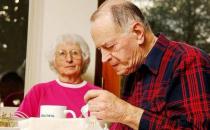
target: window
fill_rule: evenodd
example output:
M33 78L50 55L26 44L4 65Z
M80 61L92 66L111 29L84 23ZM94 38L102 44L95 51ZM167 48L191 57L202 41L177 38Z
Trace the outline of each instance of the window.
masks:
M27 35L28 15L29 1L27 0L1 0L0 3L0 94L1 102L4 102L4 105L9 106L18 106L23 98L24 90L25 68L26 51L27 43Z

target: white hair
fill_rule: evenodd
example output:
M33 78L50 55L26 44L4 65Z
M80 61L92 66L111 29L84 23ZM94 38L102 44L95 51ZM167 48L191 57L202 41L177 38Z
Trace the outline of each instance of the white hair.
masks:
M90 62L90 51L88 45L84 39L79 35L75 34L64 34L59 36L58 35L56 42L54 42L54 43L51 47L49 54L49 65L51 69L56 71L57 73L57 71L54 66L55 54L56 50L59 45L64 43L67 44L75 44L79 46L81 50L82 54L83 63L82 68L81 74L85 73L87 69Z

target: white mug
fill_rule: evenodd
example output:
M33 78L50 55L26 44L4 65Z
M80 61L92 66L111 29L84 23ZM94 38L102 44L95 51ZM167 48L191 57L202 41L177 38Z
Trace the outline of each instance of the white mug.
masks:
M76 118L76 116L75 112L71 110L67 110L67 107L66 106L52 105L41 105L40 110L40 117L45 117L60 118L66 118L66 114L70 113L71 115L72 113L72 117L75 118Z

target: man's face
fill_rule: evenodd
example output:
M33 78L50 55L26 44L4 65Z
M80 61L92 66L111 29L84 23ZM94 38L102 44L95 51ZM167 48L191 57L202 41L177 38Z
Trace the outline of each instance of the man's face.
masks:
M112 22L110 17L109 16L105 16L100 18L93 22L91 28L91 32L92 36L97 48L101 50L102 56L102 62L108 62L113 68L117 73L119 75L127 75L135 71L141 61L141 56L142 56L138 42L137 44L138 39L136 34L132 32L123 32L116 28Z

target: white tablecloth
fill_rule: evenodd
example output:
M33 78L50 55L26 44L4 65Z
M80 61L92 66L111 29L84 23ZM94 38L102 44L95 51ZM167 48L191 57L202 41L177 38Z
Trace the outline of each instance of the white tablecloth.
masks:
M14 127L0 127L0 130L20 130L20 128Z
M18 126L19 126L21 130L103 130L103 128L101 128L98 121L94 122L88 123L87 119L83 118L67 118L63 119L55 118L28 118L30 119L23 120L18 122Z

